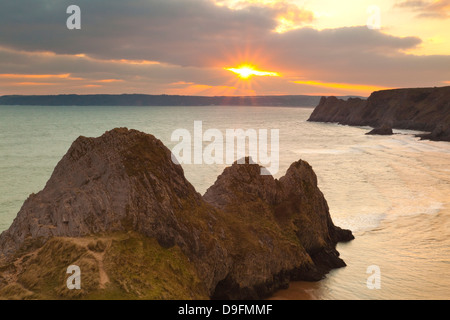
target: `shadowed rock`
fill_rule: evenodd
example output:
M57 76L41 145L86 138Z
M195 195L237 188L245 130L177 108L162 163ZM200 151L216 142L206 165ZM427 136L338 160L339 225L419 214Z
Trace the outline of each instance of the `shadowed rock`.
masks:
M391 127L386 125L385 126L381 126L381 127L376 128L365 134L368 135L393 135L393 131Z
M336 242L352 240L351 231L342 230L333 225L324 196L317 187L317 179L311 167L304 161L294 163L283 178L275 180L272 176L260 176L261 167L253 164L235 165L225 169L203 198L186 179L181 166L171 162L171 152L154 136L121 127L108 132L98 138L78 138L58 164L43 190L27 199L10 228L0 235L0 254L11 275L0 279L0 296L3 288L18 285L24 293L34 292L36 298L44 290L36 283L45 283L41 280L11 283L11 279L30 278L23 270L35 269L49 275L45 261L53 260L54 264L64 266L60 253L52 257L52 248L59 246L57 238L80 239L73 244L78 248L81 240L94 236L103 237L112 244L101 246L107 268L102 272L114 279L114 273L120 269L121 275L113 287L124 294L133 291L136 295L146 297L156 290L154 284L142 282L138 289L133 289L136 285L125 264L136 273L146 266L137 267L142 259L163 266L164 260L152 260L144 252L155 252L162 256L175 255L172 265L182 268L177 275L191 269L185 276L193 284L198 276L200 283L186 293L186 297L208 296L214 298L243 299L267 297L275 291L288 285L290 280L319 280L332 268L346 266L335 249ZM90 262L98 253L96 244L78 249ZM175 276L164 275L170 281L179 282ZM146 239L134 236L128 241L129 233L142 235ZM103 262L94 268L89 261L92 270L103 269ZM24 254L33 254L34 259L23 259ZM126 243L126 250L121 250L121 243ZM111 237L122 239L111 243ZM174 289L166 292L184 293ZM54 269L55 274L65 273ZM180 288L167 283L170 288Z
M422 134L416 135L422 139L426 139L438 141L450 141L450 122L440 122L436 127L430 134Z
M301 160L291 165L284 177L277 181L271 176L260 176L261 167L256 164L250 164L247 157L245 165L234 164L223 172L205 194L204 199L229 215L244 222L241 226L242 232L253 237L260 244L251 251L261 252L261 261L257 256L242 252L239 265L240 269L245 267L248 271L260 269L261 275L268 272L277 274L277 279L292 280L320 280L330 269L346 266L335 249L336 242L353 240L353 236L350 231L337 228L332 222L326 200L317 186L317 178L310 165ZM219 283L219 289L226 285L228 291L216 292L215 297L236 299L243 298L237 288L245 287L248 281L243 272L233 269L225 284ZM273 283L260 283L259 288L261 293L268 293ZM266 279L272 279L267 273ZM242 251L239 247L235 252Z

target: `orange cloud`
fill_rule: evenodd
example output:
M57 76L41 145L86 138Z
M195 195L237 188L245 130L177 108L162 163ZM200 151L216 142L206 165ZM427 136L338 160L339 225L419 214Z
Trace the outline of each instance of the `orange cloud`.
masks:
M110 83L119 82L123 82L123 80L117 79L102 79L104 80L99 80L96 82L105 83Z
M1 50L4 51L18 53L32 56L49 57L74 57L95 62L114 63L118 63L136 65L158 65L162 63L155 61L139 59L135 60L131 59L102 59L94 58L88 55L83 53L79 54L61 54L50 51L36 51L32 52L21 50L12 50L4 47L0 47ZM66 74L69 75L71 74Z
M196 83L192 82L189 82L181 81L177 81L179 82L175 82L168 84L173 86L192 85Z
M354 92L354 91L359 92L369 93L380 90L389 89L391 88L371 85L352 84L344 83L326 83L318 81L307 80L303 81L304 80L300 80L298 81L292 81L293 83L311 86L319 87L323 87L332 89L336 89L349 91Z
M30 74L0 74L0 78L15 79L19 79L17 78L24 79L37 79L56 78L70 78L70 74L61 74L57 75L43 74L38 75Z
M85 80L82 78L76 77L72 77L70 73L66 73L68 74L0 74L0 78L5 79L32 79L36 80L41 79L58 79L79 80Z
M113 59L109 60L102 60L100 61L107 62L120 63L138 65L156 65L161 64L160 62L147 60L136 60L122 59L116 60L118 59ZM98 60L89 57L88 58L94 60Z
M450 18L450 0L437 0L433 1L415 0L406 0L395 5L396 7L405 8L409 8L419 13L416 17L423 18L429 18L446 19Z
M18 83L13 83L10 85L17 86L46 86L57 85L57 83L53 83L35 82L20 82Z
M56 75L48 74L0 74L0 79L13 80L11 79L36 80L54 79L69 80L81 80L83 81L87 79L76 77L74 77L69 73L65 74L54 74ZM11 85L16 86L46 86L62 84L62 82L59 83L51 82L25 81L19 82L11 83ZM125 80L117 79L103 79L99 80L90 80L90 82L106 84L119 82L123 82ZM99 84L87 84L80 87L86 88L90 88L103 87L103 85Z

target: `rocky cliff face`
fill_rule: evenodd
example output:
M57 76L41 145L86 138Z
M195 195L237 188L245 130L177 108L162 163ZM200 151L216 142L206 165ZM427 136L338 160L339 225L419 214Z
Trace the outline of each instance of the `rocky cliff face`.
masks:
M66 290L61 283L50 289L42 275L47 275L51 284L64 273L64 268L77 261L90 271L86 278L92 280L80 297L104 297L111 293L138 298L194 298L203 297L241 299L266 297L292 280L320 280L330 269L345 266L335 249L336 242L352 240L352 234L333 225L325 199L317 186L316 177L310 166L302 161L294 163L282 179L276 180L269 176L261 176L259 165L235 165L225 170L203 198L185 178L182 167L171 162L171 152L156 137L133 130L122 128L110 131L98 138L79 137L60 162L43 190L27 199L10 228L0 235L0 271L0 295L37 298L44 297L65 297ZM161 273L153 279L141 270L147 270L149 265ZM61 252L61 247L69 247L80 254L71 257ZM142 278L136 283L135 274L142 274ZM160 286L154 287L162 279L168 279ZM30 274L31 270L40 270L38 274ZM186 289L180 283L190 283Z
M407 129L424 131L428 131L433 133L422 136L427 139L450 141L450 87L442 87L438 88L424 88L404 89L386 90L374 92L367 100L357 99L341 100L334 97L322 98L319 104L310 117L309 121L324 122L335 122L346 125L369 126L376 128L385 126L400 129Z
M352 232L335 227L329 214L328 207L323 195L317 186L317 179L311 167L303 161L292 164L284 177L277 181L271 176L261 176L261 166L254 164L249 164L248 157L245 165L235 164L224 171L204 195L204 199L226 214L228 218L234 220L236 226L231 231L236 242L232 254L239 263L232 265L232 269L226 278L218 284L215 297L236 299L244 298L239 288L251 288L250 279L246 276L257 270L259 284L252 296L267 296L277 285L287 285L289 280L320 280L330 269L346 266L335 249L336 242L353 240Z
M43 190L27 199L10 228L0 235L0 249L3 254L10 255L28 243L39 241L44 242L51 237L82 237L90 235L117 232L135 231L157 240L161 247L168 248L178 245L186 255L192 258L207 287L211 287L226 275L228 262L226 248L215 236L223 232L223 228L217 224L217 211L204 202L201 196L185 178L182 168L171 161L171 153L159 140L152 136L136 131L122 128L111 131L96 139L81 137L76 140L56 167L50 179Z

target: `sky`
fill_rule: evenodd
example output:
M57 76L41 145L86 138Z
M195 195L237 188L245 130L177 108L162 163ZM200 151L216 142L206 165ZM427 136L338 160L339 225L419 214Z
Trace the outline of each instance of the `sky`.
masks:
M229 95L274 95L291 94L368 96L373 91L392 88L450 86L450 0L233 0L20 0L1 0L0 21L0 95L93 94L115 94L130 93L216 96ZM79 17L66 9L72 4L81 8ZM80 29L68 29L67 21L80 23Z

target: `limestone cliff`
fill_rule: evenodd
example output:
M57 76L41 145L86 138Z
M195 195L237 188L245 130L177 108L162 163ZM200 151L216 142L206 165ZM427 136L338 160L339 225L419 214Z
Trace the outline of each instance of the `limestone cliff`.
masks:
M330 269L345 266L335 249L336 242L352 240L351 232L335 227L331 220L326 202L317 185L315 174L309 165L302 161L293 164L282 179L276 180L269 176L261 176L259 165L234 165L224 171L203 198L185 178L181 166L172 163L170 151L154 136L121 127L108 132L98 138L78 138L58 164L43 190L27 199L10 228L0 235L0 298L97 298L184 299L215 298L242 299L267 297L276 290L286 286L290 280L320 280ZM69 292L64 285L65 268L73 263L81 266L85 283L81 292Z
M76 140L56 167L50 179L42 191L29 197L26 201L9 229L0 235L0 252L9 256L30 242L44 241L53 237L80 237L117 232L135 231L156 240L161 247L168 248L177 245L195 264L207 287L210 288L227 274L227 249L216 237L223 232L223 228L218 222L216 210L204 202L201 196L185 178L182 168L171 161L171 152L160 141L153 136L136 131L122 128L109 131L97 139L81 137Z
M310 117L309 121L322 122L335 122L346 125L367 126L371 126L377 128L385 126L390 128L407 129L432 132L421 137L436 140L450 141L450 87L449 87L431 88L420 88L406 89L384 90L375 92L366 100L356 98L356 99L341 100L334 97L322 98L319 104Z

